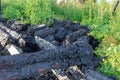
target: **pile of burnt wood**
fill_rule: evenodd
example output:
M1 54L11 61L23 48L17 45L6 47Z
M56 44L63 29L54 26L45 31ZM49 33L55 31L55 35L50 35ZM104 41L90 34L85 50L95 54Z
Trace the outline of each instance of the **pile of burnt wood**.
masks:
M91 36L88 35L89 31L90 33L90 28L85 26L81 26L80 22L75 23L71 21L67 21L67 20L60 21L53 19L53 22L51 26L47 26L43 24L41 25L33 26L33 27L27 24L20 23L19 21L12 20L5 22L0 22L0 73L0 80L112 80L112 79L106 76L105 76L98 72L96 72L95 67L98 66L99 61L102 61L93 54L93 51L98 44L99 42Z

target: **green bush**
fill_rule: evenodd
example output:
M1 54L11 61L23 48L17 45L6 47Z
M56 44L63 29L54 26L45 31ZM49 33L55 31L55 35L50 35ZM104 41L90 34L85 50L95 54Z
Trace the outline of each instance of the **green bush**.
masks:
M5 4L5 2L2 2L4 3L2 4L7 6L3 6L3 16L8 18L19 19L20 19L28 23L35 24L45 22L46 18L48 18L52 16L53 14L53 12L51 10L51 1L47 0L7 0L9 1L5 0L8 2Z

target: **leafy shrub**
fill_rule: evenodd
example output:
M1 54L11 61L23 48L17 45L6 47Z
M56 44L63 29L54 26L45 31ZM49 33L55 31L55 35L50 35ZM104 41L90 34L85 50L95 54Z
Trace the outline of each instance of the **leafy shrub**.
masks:
M52 16L53 14L53 12L51 10L51 1L47 0L8 0L9 2L5 5L7 6L3 6L3 16L8 18L19 19L20 19L26 22L34 24L45 22L46 18L48 18Z

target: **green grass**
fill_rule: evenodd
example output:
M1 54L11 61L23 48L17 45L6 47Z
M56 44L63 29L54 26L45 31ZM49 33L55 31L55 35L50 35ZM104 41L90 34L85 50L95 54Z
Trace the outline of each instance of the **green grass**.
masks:
M5 17L15 19L20 19L28 23L35 24L42 23L46 21L46 18L50 18L53 14L53 12L51 10L51 2L48 0L2 0L3 10L2 8L3 17Z
M95 50L95 54L99 57L109 56L108 57L108 58L104 60L98 68L99 71L107 75L111 76L111 75L115 76L120 80L120 36L119 38L120 32L120 3L119 5L114 16L112 15L111 15L113 7L115 3L111 4L109 4L105 2L102 0L101 1L100 3L93 3L92 0L88 0L86 3L82 4L78 3L79 2L72 4L74 3L69 2L65 4L63 2L61 5L57 5L55 2L48 0L4 0L3 3L3 15L4 17L13 18L18 18L26 22L34 24L41 23L45 22L46 18L53 17L60 19L64 19L76 21L80 21L82 23L80 24L91 26L92 30L90 34L94 36L96 38L102 41L98 48ZM37 2L40 1L39 3Z

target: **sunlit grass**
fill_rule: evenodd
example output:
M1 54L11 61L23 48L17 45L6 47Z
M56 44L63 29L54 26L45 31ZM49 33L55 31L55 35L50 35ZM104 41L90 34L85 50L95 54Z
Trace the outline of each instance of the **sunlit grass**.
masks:
M2 0L2 9L3 17L5 17L13 19L20 19L28 23L34 24L41 23L45 22L46 18L48 18L52 16L53 14L51 10L51 6L52 6L50 1L48 0L4 0L6 1Z

